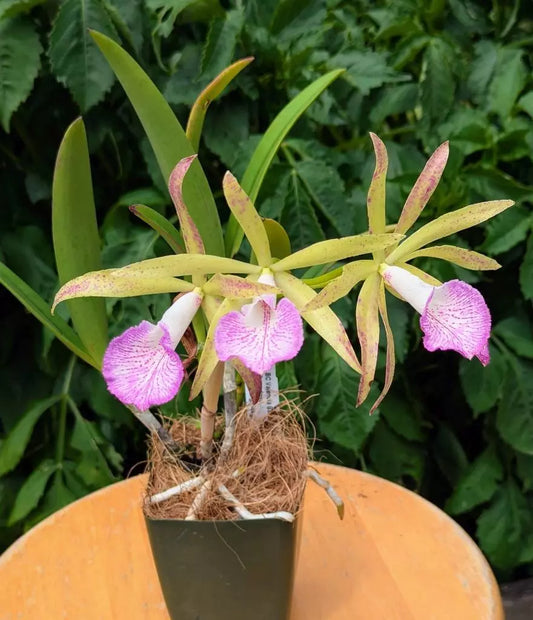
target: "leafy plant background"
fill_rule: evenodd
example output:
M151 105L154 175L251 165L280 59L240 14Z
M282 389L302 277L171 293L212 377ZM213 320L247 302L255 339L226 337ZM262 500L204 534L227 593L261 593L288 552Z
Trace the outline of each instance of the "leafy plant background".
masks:
M481 275L432 260L422 266L441 279L461 278L480 287L493 313L492 363L486 368L451 353L427 353L421 345L417 318L409 307L390 297L389 311L395 334L398 369L394 387L377 414L369 418L367 406L354 411L357 376L311 333L299 358L280 367L281 382L317 395L306 406L316 429L315 457L369 471L403 484L441 506L476 538L502 582L533 573L533 242L532 229L533 167L533 23L526 3L472 0L399 0L392 4L367 0L250 0L219 3L215 0L0 0L0 185L2 189L0 259L49 301L58 285L51 243L51 184L55 154L66 127L82 112L88 133L105 268L168 252L164 242L128 212L127 206L139 201L171 216L170 201L148 143L127 99L86 30L93 27L120 42L147 70L185 125L189 108L203 87L233 60L252 54L256 59L209 110L199 153L212 187L217 190L227 167L240 176L261 134L287 101L324 72L344 66L347 70L304 115L281 148L257 201L262 215L280 218L296 248L324 238L364 231L365 197L374 162L367 131L377 132L389 148L388 219L393 223L428 154L441 142L450 138L451 155L443 180L420 221L466 204L488 199L513 198L518 205L495 220L457 237L453 242L495 256L503 269ZM143 467L144 431L129 412L110 396L97 372L75 358L1 287L2 337L0 341L0 543L3 548L37 521L76 498ZM142 318L158 317L169 302L163 295L106 302L113 335ZM354 295L335 307L354 337ZM185 393L163 408L166 414L192 410ZM217 192L223 220L229 214Z

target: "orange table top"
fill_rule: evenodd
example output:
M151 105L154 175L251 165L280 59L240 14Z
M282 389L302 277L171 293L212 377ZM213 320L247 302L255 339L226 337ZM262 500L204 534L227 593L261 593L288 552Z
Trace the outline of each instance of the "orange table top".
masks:
M504 620L497 584L485 559L474 543L458 525L437 508L418 496L394 484L371 475L341 467L320 464L317 470L332 483L345 502L345 518L340 522L335 508L323 490L311 483L307 484L301 547L295 582L291 620ZM138 476L110 486L77 501L46 519L11 546L0 558L0 620L58 620L169 620L151 554L141 508L141 497L147 476Z

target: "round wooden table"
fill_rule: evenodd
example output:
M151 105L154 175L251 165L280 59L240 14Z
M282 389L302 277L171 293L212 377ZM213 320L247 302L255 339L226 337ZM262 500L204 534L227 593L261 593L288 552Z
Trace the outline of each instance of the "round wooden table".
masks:
M313 483L307 485L300 556L296 575L291 620L487 620L504 618L498 586L484 557L474 543L458 525L437 508L418 496L394 484L371 475L341 467L320 464L318 469L333 485L345 501L345 520L339 520L334 506L324 492ZM138 476L110 486L77 501L46 519L11 546L0 558L0 620L6 620L129 620L168 619L151 554L141 508L141 498L147 477Z

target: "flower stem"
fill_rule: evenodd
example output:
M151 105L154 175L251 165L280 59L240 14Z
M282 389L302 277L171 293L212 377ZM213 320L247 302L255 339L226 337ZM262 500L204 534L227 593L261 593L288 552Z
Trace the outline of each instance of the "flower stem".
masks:
M59 406L59 418L56 449L56 463L59 464L63 463L64 455L66 430L67 408L67 403L69 396L70 385L76 360L76 356L72 355L67 366L61 392L61 400Z
M231 362L226 362L224 366L223 388L224 398L225 429L223 442L221 450L221 457L226 456L232 447L235 430L235 416L237 408L236 391L236 382L235 369Z
M201 411L201 439L200 450L202 458L205 461L212 457L213 439L216 415L218 407L218 400L223 377L224 365L218 362L217 366L203 389L203 403Z

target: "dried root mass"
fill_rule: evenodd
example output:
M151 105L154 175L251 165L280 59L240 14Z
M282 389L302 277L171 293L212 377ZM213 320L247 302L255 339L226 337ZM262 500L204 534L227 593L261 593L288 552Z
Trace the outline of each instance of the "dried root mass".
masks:
M202 520L232 520L240 518L231 505L217 490L223 484L251 513L258 514L282 511L296 513L300 506L306 481L306 472L308 460L308 442L302 425L303 413L292 401L284 401L282 405L261 421L250 420L246 407L237 414L234 442L229 452L222 457L218 451L222 437L210 462L200 469L194 463L200 443L199 422L191 417L172 421L168 428L173 440L183 449L172 452L154 435L151 440L149 453L150 473L144 508L145 514L152 518L169 518L184 519L191 514L191 506L200 493L198 486L157 503L150 503L149 497L199 476L209 481L207 488L202 488L202 500L199 506L194 505L195 518Z

